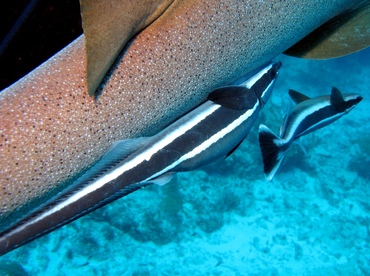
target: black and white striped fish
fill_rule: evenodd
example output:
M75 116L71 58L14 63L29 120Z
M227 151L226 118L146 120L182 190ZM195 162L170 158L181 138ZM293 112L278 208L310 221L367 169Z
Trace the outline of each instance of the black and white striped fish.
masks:
M291 144L302 136L328 125L349 112L362 100L362 96L355 94L342 94L337 88L333 88L330 96L322 96L314 98L310 98L294 90L289 90L289 95L297 105L293 109L291 113L286 116L281 126L279 136L275 135L271 130L264 125L259 125L259 141L262 154L266 179L270 181L273 177L282 162L285 152L290 148Z
M3 254L21 245L68 223L120 197L151 183L164 184L168 182L173 174L196 169L226 157L233 152L247 135L256 120L263 105L269 98L274 84L276 80L281 63L270 63L244 82L238 85L219 88L210 93L207 101L173 123L155 136L121 141L115 143L108 153L94 166L77 180L70 188L58 195L43 207L28 216L0 234L0 254Z

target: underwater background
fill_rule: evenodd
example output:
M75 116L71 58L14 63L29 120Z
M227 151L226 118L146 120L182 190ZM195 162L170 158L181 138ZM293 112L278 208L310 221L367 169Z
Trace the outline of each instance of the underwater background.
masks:
M284 62L271 98L263 110L258 121L238 150L225 160L200 170L180 174L168 184L162 187L153 185L135 192L68 225L0 257L0 275L229 275L370 275L370 87L370 48L342 58L323 61L311 61L279 55L275 60ZM293 89L309 96L329 95L334 85L344 93L358 93L365 99L348 114L332 124L300 139L307 152L306 156L298 145L293 145L287 154L280 168L271 182L264 180L262 161L258 140L258 124L263 123L277 133L284 116L292 102L288 95L288 89Z

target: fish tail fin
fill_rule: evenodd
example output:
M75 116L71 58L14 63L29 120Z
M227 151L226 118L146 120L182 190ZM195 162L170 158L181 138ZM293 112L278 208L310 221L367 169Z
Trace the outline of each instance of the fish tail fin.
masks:
M283 159L284 155L283 143L280 143L282 139L272 132L269 128L262 124L259 127L259 142L262 154L263 161L264 165L264 171L266 179L269 181L271 180L279 167Z

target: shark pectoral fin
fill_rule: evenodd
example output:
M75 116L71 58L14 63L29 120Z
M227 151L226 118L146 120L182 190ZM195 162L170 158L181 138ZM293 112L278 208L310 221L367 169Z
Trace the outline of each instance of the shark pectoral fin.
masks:
M176 173L174 172L170 172L162 175L149 181L151 183L162 186L170 182Z
M323 59L339 57L355 52L370 46L370 6L367 0L365 3L356 8L339 15L335 17L311 33L283 53L293 56L311 59Z
M227 87L222 87L214 90L208 95L207 99L215 103L228 108L238 110L249 109L254 107L255 101L255 94L249 91L246 87L240 86L225 86Z
M297 104L298 104L306 100L307 100L311 98L297 91L290 89L289 90L289 95L293 101Z
M99 0L92 1L86 0L80 0L81 13L84 32L86 57L87 57L86 79L88 91L90 96L94 96L97 88L119 53L126 44L130 38L156 20L169 6L174 0L141 0L137 1L121 0L113 0L109 1Z

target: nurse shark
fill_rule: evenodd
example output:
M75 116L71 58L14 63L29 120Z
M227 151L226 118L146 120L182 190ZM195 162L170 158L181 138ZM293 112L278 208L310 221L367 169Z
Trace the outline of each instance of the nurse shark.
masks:
M216 88L231 83L246 73L264 64L296 43L330 19L349 12L360 5L367 6L369 1L350 1L339 0L330 2L314 1L213 1L165 1L158 11L155 7L150 13L156 16L145 16L145 24L131 23L136 27L126 31L124 42L116 51L120 53L111 67L106 64L95 81L90 86L89 55L85 51L89 46L82 36L16 83L3 91L0 96L1 130L2 139L1 144L2 167L0 174L1 183L0 208L1 230L6 228L65 188L102 157L115 141L119 140L152 135L158 132L174 120L204 100L208 93ZM93 84L99 82L105 76L100 85ZM105 74L108 67L112 68Z

